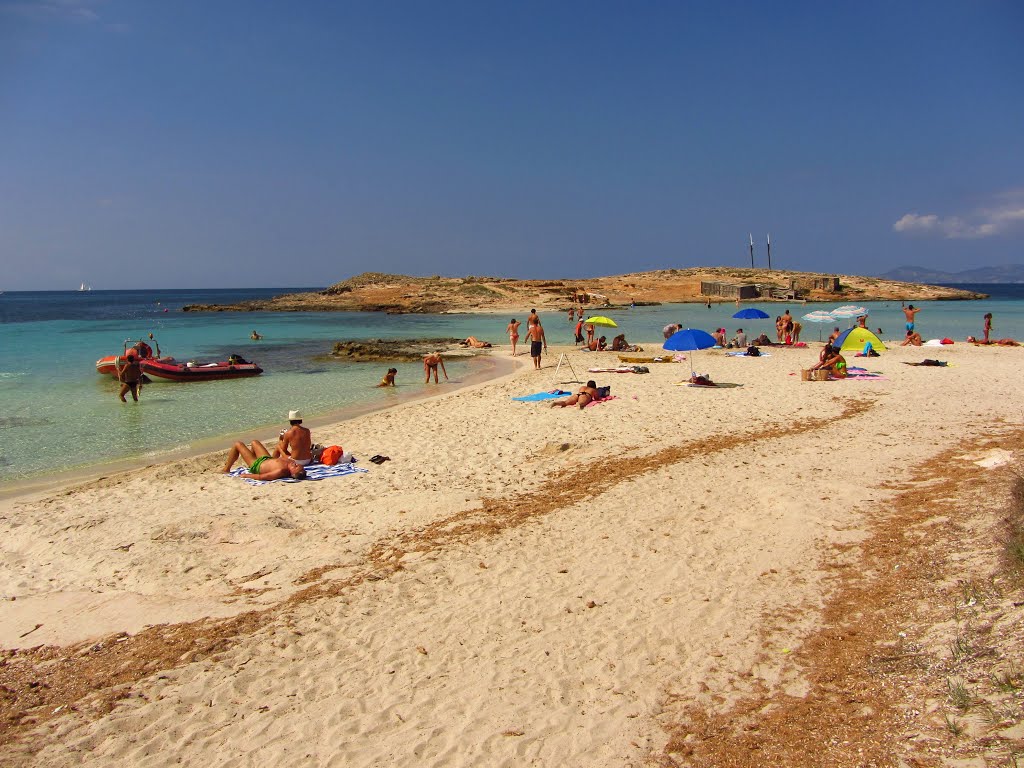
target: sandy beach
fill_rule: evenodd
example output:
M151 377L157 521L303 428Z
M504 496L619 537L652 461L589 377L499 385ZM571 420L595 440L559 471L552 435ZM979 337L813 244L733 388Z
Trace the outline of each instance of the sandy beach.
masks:
M367 472L315 482L251 485L217 473L225 452L110 475L43 494L1 501L0 627L3 722L0 762L11 765L411 766L896 765L899 755L947 755L941 709L920 705L912 722L895 683L875 698L840 697L838 723L864 718L864 729L835 740L794 746L803 761L763 762L763 756L701 758L701 741L726 740L713 718L783 711L817 689L823 631L853 617L872 647L914 640L923 653L949 654L935 618L910 622L911 608L895 599L847 603L854 578L903 577L911 562L940 562L934 552L915 561L912 548L944 542L951 519L972 533L973 554L961 553L926 588L950 590L987 569L983 557L1021 465L1020 348L893 348L876 359L847 358L879 376L846 381L806 382L799 373L817 360L818 343L806 349L773 349L761 358L736 358L714 349L692 353L696 369L737 388L687 388L691 362L649 363L649 374L586 372L619 364L616 355L552 347L538 373L524 356L513 374L420 401L315 429L314 439L352 451ZM565 351L578 379L611 386L614 399L579 410L511 399L555 388L578 388L566 366L554 367ZM917 533L869 567L862 566L877 540ZM1021 621L1007 588L1002 621ZM948 368L904 365L926 358L946 360ZM392 459L378 466L366 461L376 453Z

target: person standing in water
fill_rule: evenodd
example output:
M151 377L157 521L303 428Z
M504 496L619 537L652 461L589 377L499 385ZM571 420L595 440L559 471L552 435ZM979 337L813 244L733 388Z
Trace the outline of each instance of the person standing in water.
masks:
M993 317L992 313L986 313L984 316L984 344L990 344L990 334L993 328Z
M447 382L448 378L443 359L440 352L436 352L428 355L424 358L424 368L426 375L426 379L425 383L429 383L431 373L433 373L435 383L439 383L438 376L438 365L440 367Z
M121 386L119 393L119 397L122 402L127 402L125 396L130 391L134 401L138 402L141 385L141 379L142 373L141 366L134 354L129 353L121 364L120 359L114 363Z
M513 318L512 318L506 329L509 336L512 349L512 356L516 356L517 343L519 339L519 334L520 322Z

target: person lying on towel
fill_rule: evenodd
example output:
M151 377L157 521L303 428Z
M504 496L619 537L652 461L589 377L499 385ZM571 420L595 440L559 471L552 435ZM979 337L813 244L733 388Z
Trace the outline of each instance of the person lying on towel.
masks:
M305 479L306 473L302 465L289 457L273 458L265 446L259 440L254 440L250 446L246 446L243 442L236 442L230 450L227 460L222 469L223 474L229 473L232 467L239 458L243 459L248 469L241 477L259 480L268 481L289 477L299 480Z
M709 374L702 374L692 373L689 383L701 386L717 386L710 378Z
M589 403L598 397L598 393L596 384L594 380L589 380L586 384L579 389L575 394L565 399L553 401L550 407L565 407L578 405L581 410Z

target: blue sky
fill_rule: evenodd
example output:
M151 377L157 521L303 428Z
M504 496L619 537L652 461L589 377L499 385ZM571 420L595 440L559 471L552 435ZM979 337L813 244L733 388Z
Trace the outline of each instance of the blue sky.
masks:
M105 0L0 0L0 289L122 288L326 285L363 271L532 278L581 277L696 265L749 265L748 232L755 234L757 266L766 266L764 236L771 233L773 267L873 275L906 263L950 270L1024 261L1024 3L1012 2L544 2L312 2Z

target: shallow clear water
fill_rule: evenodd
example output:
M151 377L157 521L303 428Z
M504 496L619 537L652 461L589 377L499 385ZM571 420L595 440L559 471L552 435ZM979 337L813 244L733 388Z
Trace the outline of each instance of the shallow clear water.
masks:
M505 328L510 318L496 315L389 315L382 313L182 313L179 308L188 303L228 303L274 295L296 289L233 290L21 292L0 295L0 485L119 459L160 456L210 438L281 424L288 409L300 408L308 419L354 409L383 407L425 392L421 363L398 364L397 390L375 388L388 365L341 363L324 357L339 340L476 336L506 346ZM140 404L119 402L115 380L94 373L97 358L122 351L125 338L142 338L153 332L163 352L181 359L220 360L234 352L259 363L267 372L253 379L178 384L160 381L144 387ZM917 320L924 338L948 336L958 341L981 332L983 313L994 312L996 336L1024 337L1024 286L985 286L979 290L997 293L989 300L974 302L926 302ZM785 304L752 304L771 314L769 321L732 320L735 305L671 305L595 311L612 316L630 341L657 342L669 321L707 330L723 325L731 336L740 325L750 334L774 331L773 320ZM868 303L870 328L883 328L883 339L901 339L904 321L899 302ZM563 312L541 314L550 344L572 344L573 328ZM482 360L446 360L450 378L460 382L480 369ZM803 338L811 342L831 328L807 323ZM795 304L789 310L796 316L835 305ZM254 328L265 337L257 343L248 338ZM528 307L517 315L524 322Z

